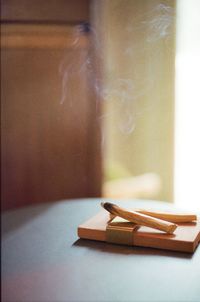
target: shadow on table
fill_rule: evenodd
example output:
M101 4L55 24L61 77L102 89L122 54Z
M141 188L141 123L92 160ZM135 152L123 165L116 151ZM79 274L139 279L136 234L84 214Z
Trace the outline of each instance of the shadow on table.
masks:
M170 251L159 249L143 247L139 247L135 246L134 247L122 245L112 244L108 243L82 239L79 239L75 242L74 242L73 246L80 247L88 248L89 249L98 251L98 252L129 255L135 255L162 256L180 258L191 259L193 255L193 254L182 252Z
M19 209L21 210L13 210L5 212L1 215L1 232L2 236L4 236L11 232L16 230L20 228L22 226L28 223L32 220L36 218L38 216L49 210L49 208L53 206L50 203L48 207L47 203L46 205L31 206L24 208Z

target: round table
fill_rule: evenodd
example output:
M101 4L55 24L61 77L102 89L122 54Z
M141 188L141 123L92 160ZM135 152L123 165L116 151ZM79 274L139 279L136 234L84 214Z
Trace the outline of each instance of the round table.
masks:
M100 210L100 199L80 199L78 200L69 200L24 208L6 212L2 216L2 295L3 301L29 302L38 301L83 301L87 302L94 301L166 301L200 301L200 248L198 247L194 254L190 254L138 247L129 247L94 241L79 239L77 235L77 226L84 222ZM132 201L123 201L123 205L134 207L154 206L158 208L167 208L172 206L159 202L134 200Z

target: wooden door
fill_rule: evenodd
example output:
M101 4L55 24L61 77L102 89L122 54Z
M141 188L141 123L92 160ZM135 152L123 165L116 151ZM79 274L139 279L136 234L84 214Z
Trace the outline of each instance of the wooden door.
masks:
M99 196L101 189L101 172L99 140L99 126L96 122L97 111L95 104L95 97L89 89L89 79L86 64L82 64L87 59L90 48L89 34L79 27L77 36L78 19L63 22L62 0L56 2L62 14L61 22L58 22L59 16L54 19L50 13L53 22L39 20L27 14L28 20L14 20L13 14L9 15L12 22L8 20L8 9L4 9L6 19L2 27L2 83L2 180L2 208L7 209L33 203L45 202L68 198ZM15 5L17 1L8 1ZM20 1L24 6L25 1ZM84 5L89 5L87 0ZM77 1L79 7L81 1Z

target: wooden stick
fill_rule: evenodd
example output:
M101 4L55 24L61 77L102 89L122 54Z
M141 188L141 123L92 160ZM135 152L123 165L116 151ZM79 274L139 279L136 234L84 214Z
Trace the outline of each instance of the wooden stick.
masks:
M143 214L160 219L171 222L178 223L184 223L191 222L197 220L197 216L194 214L186 214L174 213L170 213L155 211L157 212L140 209L137 209L136 212Z
M107 202L103 203L102 201L101 206L105 209L112 214L123 218L136 224L158 229L167 233L168 233L172 234L175 230L177 227L177 225L172 223L155 218L144 214L138 213L134 211L129 211L114 204Z

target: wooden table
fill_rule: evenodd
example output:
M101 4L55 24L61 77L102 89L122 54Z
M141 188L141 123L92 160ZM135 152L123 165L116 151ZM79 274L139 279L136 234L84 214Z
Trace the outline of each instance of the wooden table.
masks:
M2 217L2 291L3 301L21 302L38 301L100 301L176 301L200 301L200 246L193 255L182 253L145 248L122 246L99 242L77 239L77 226L99 211L100 199L83 199L81 200L72 200L24 208L4 213ZM148 201L130 201L123 203L129 206L148 206L155 203ZM168 208L164 203L155 202L159 208Z

